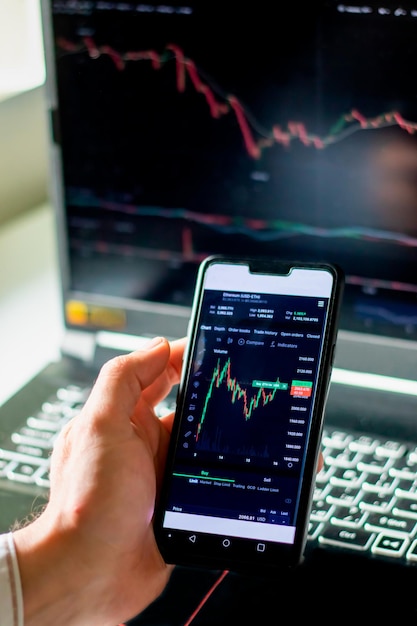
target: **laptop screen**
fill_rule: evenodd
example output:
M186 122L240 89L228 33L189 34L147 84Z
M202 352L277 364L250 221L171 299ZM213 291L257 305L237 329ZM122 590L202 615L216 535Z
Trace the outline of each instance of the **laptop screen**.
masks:
M278 4L272 12L270 2L240 3L238 8L218 0L163 4L147 2L51 0L44 3L46 47L55 153L55 185L60 214L61 250L67 323L71 327L180 335L185 331L198 263L212 252L334 261L347 273L341 330L380 337L415 339L417 335L417 103L412 71L417 51L417 5L384 3L346 5L331 1Z

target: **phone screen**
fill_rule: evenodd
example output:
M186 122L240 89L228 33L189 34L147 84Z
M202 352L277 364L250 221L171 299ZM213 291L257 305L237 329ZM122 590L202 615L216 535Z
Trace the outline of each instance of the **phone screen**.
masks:
M194 309L179 401L173 447L167 469L168 478L162 497L158 535L164 552L180 561L190 559L238 563L254 560L267 563L278 557L277 547L291 554L302 549L306 519L298 523L299 515L306 515L311 489L303 489L303 481L316 407L322 408L331 370L323 371L323 351L326 346L329 364L333 345L326 331L334 290L334 274L326 268L293 268L285 275L252 272L248 265L212 261L204 271ZM320 429L316 428L316 445L311 453L315 463Z

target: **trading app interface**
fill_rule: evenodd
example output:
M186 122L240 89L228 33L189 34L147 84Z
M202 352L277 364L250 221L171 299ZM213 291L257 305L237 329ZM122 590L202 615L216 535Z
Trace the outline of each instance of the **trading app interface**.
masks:
M165 527L214 533L219 532L244 537L256 528L257 537L288 543L293 541L301 476L313 406L328 303L328 298L206 290L200 316L189 381L183 400L183 422L178 434L176 463L174 467L170 496L164 523Z

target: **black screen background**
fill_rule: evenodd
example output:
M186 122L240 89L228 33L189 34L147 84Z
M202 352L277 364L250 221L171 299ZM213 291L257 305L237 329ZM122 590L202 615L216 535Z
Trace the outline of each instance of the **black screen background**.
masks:
M411 73L417 50L417 20L407 3L404 15L394 13L394 5L386 4L390 14L378 14L377 5L352 13L336 2L314 1L305 5L278 6L275 12L265 0L252 5L210 2L165 5L112 2L53 2L59 102L58 127L62 147L67 224L70 236L71 290L189 306L198 262L210 253L260 254L283 257L325 260L341 264L348 278L341 327L415 338L417 317L415 265L416 259L417 155L413 124L417 121L416 88ZM146 51L161 65L157 69L150 59L126 58L127 54ZM348 118L356 110L359 121L351 123ZM185 79L183 92L178 89L182 75ZM279 126L278 141L270 138ZM256 157L250 150L250 144L259 151Z

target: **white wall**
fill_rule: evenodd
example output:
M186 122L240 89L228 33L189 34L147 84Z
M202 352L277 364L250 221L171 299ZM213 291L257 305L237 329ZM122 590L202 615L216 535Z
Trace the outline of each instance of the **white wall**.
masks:
M40 7L40 0L0 0L0 100L8 96L37 86L43 83L45 75L41 30Z
M44 85L45 75L40 18L40 0L0 0L0 224L6 220L44 202L48 195L47 170L46 116L44 98Z

